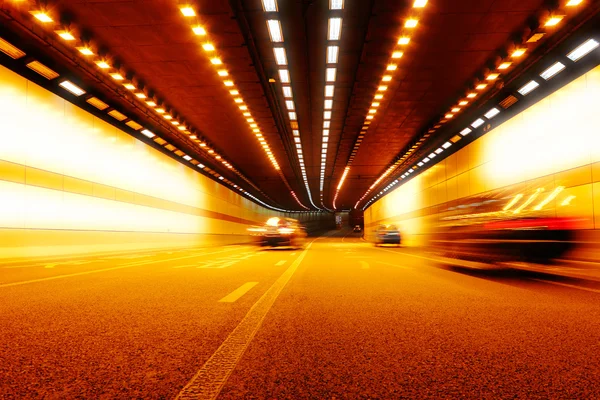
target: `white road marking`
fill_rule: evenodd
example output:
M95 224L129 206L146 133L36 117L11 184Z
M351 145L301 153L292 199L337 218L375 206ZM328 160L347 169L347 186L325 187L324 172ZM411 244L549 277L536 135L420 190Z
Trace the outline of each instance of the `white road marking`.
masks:
M544 283L562 286L571 288L595 293L600 293L600 290L596 289L593 289L579 286L562 283L548 280L536 279L530 279L532 280Z
M361 267L361 269L369 269L370 267L368 263L364 261L360 261Z
M286 262L286 260L282 260L278 261L275 265L276 266L281 266L285 264Z
M395 267L405 269L411 269L411 268L395 264L379 261L375 261L379 264L381 264Z
M177 396L176 399L215 399L218 395L258 330L267 314L280 293L293 275L304 258L314 241L314 239L300 255L273 284L252 307L238 325L215 352Z
M219 300L219 302L231 303L235 302L259 283L257 282L247 282L226 296Z

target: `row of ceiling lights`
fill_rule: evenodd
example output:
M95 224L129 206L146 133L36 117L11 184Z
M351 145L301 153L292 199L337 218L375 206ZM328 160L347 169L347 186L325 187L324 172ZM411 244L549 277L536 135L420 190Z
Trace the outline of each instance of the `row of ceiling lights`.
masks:
M303 179L311 204L317 208L312 201L312 197L307 177L298 123L297 119L296 106L293 95L290 73L287 67L288 63L286 50L284 46L284 40L282 26L277 14L278 10L277 0L262 0L263 8L264 12L268 14L266 23L271 41L274 45L273 50L276 63L279 69L278 72L282 86L282 92L289 118L296 150ZM291 193L300 206L306 209L309 209L301 203L294 191Z
M430 136L465 108L477 97L491 87L493 82L515 65L519 58L527 52L527 43L536 43L547 33L543 32L536 32L531 35L525 44L518 46L512 46L509 56L498 63L495 70L487 72L483 80L476 81L464 97L458 100L456 105L453 106L445 113L443 118L423 135L418 142L408 149L404 155L397 160L381 174L375 182L361 197L355 205L355 208L365 199L378 184L416 152ZM566 15L560 12L556 12L546 16L542 22L543 27L551 28L559 24ZM566 0L565 7L574 7L581 4L584 0ZM419 2L425 4L428 0L416 0L415 5ZM407 38L402 41L407 44L411 40ZM457 141L461 139L455 135L452 139ZM355 143L355 151L357 147Z
M74 45L81 54L87 58L95 57L94 63L114 80L121 83L123 87L129 90L148 107L152 109L180 131L185 134L210 156L238 175L255 189L261 191L251 181L244 176L219 154L208 145L206 141L201 140L182 123L168 112L164 106L160 106L154 98L149 97L143 89L138 89L132 79L126 79L118 68L113 68L107 56L97 56L91 41L78 40L75 35L75 29L71 26L67 29L61 26L53 31L66 42ZM142 125L130 119L124 114L115 109L96 97L90 97L85 101L102 111L108 110L107 114L121 122L179 156L237 190L250 197L249 192L205 165L197 161L165 140L149 129L143 129ZM55 22L48 10L40 8L36 8L28 12L45 25ZM79 97L87 92L69 80L65 80L58 85ZM207 35L205 29L197 25L192 28L195 34L201 36ZM261 201L259 202L270 208L280 210ZM181 9L183 14L190 11ZM47 70L51 71L48 67L41 66ZM28 65L28 67L35 70L32 66ZM43 73L36 71L47 78ZM206 50L211 48L207 46Z
M393 181L389 184L375 196L368 201L363 208L363 210L402 180L407 179L417 171L422 172L436 164L432 160L452 146L452 145L482 126L488 121L494 118L502 111L497 107L492 107L482 116L473 121L470 125L466 127L448 141L422 159L400 176L400 178ZM568 67L562 63L558 60L538 74L542 80L536 79L532 79L522 86L516 91L523 97L540 87L541 83L546 82L553 78ZM600 47L600 43L594 39L588 39L565 56L573 62L576 62L596 49Z
M340 46L343 19L337 14L333 14L328 20L327 39L326 60L324 95L324 108L321 150L319 183L320 197L321 204L323 205L325 172L326 171L327 155L328 148L335 88L335 84L337 73L337 65L339 60ZM344 7L344 0L329 0L329 10L339 14Z

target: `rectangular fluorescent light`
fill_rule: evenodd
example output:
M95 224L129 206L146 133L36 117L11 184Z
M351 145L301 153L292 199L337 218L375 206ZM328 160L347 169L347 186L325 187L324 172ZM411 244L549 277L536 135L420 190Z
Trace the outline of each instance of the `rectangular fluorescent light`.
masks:
M330 128L330 121L324 121L323 128Z
M334 82L336 78L336 68L327 68L326 71L326 82Z
M88 47L78 47L77 49L84 55L89 56L94 54L92 50Z
M479 118L470 125L474 128L477 128L482 125L483 125L485 121L483 119Z
M540 84L533 80L529 82L517 91L519 92L519 93L524 96L526 95L537 88L539 85Z
M331 111L324 111L324 120L329 120L331 119L331 115L332 115Z
M141 125L136 122L132 120L131 120L126 123L126 125L127 125L133 129L135 130L139 130L142 129L142 125Z
M285 49L281 47L275 47L274 49L274 53L276 61L278 65L287 65L287 58Z
M294 110L295 106L293 101L289 100L288 99L285 103L288 110Z
M340 40L341 34L342 22L342 18L329 18L328 25L328 40Z
M57 78L59 74L46 66L37 61L33 61L25 65L29 68L47 79L50 80Z
M324 108L327 109L332 109L332 100L330 99L326 99L324 103Z
M198 25L193 27L192 26L192 30L195 35L202 36L206 35L206 30L201 26Z
M85 101L100 110L104 110L110 106L97 98L95 97L90 97L90 98Z
M419 162L416 164L420 167L424 165L423 162Z
M155 134L147 129L145 129L141 131L142 134L149 138L152 138L156 136Z
M86 93L85 91L76 85L71 82L67 80L63 81L59 85L68 91L77 96L80 96Z
M325 97L333 97L334 93L334 85L326 85L325 88Z
M42 22L46 23L53 22L53 20L46 12L42 11L32 11L31 14L37 19Z
M551 66L541 73L540 75L543 79L548 80L566 68L565 65L559 62L557 62Z
M430 161L431 160L427 157L426 156L423 160L424 163L426 163Z
M406 21L404 25L405 28L415 28L417 25L419 20L415 19L412 18L407 20Z
M27 54L21 50L5 40L1 38L0 39L0 51L1 51L5 54L14 59L18 59L23 57Z
M283 70L279 70L279 74L280 80L282 83L288 83L290 82L290 78L289 71L285 69L281 69Z
M265 12L275 12L278 10L277 7L277 1L275 0L262 0L262 2L263 8Z
M449 148L452 144L450 142L446 142L441 146L445 149Z
M567 55L568 58L575 62L577 61L598 47L599 43L594 39L590 39L585 42L576 48Z
M192 17L196 16L196 14L194 10L191 6L184 6L180 8L181 13L186 17Z
M104 69L109 69L112 67L107 62L103 60L100 60L95 63L97 64L99 68Z
M558 24L564 17L564 15L554 15L549 18L544 25L545 26L554 26Z
M344 1L342 0L330 0L329 3L330 10L339 10L343 9Z
M113 73L109 75L115 80L119 81L124 79L124 78L121 74L117 73Z
M436 155L437 154L441 154L439 153L443 152L443 149L441 148L439 148L435 150Z
M290 86L283 86L282 88L284 96L284 97L289 98L293 97L292 96L292 91Z
M116 110L112 110L107 114L114 118L118 120L118 121L122 121L128 118L128 117Z
M188 161L189 161L193 158L188 155L184 155L183 158Z
M327 49L327 63L338 63L339 46L328 46Z
M501 63L498 67L499 70L504 70L511 66L513 64L510 62L503 62L505 63Z
M484 115L486 118L491 119L501 112L496 108L495 107L491 109L485 114Z
M464 129L459 133L463 136L465 136L472 132L472 130L470 128L466 128Z
M428 0L415 0L413 4L413 7L416 8L422 8L426 5Z
M427 156L431 159L436 157L436 154L432 152L433 153L431 153Z
M295 112L289 112L289 116L290 120L296 120L297 118L297 116Z
M127 83L123 84L124 87L129 90L134 90L137 88L132 84L130 83Z
M406 45L410 42L410 38L405 36L404 37L400 37L397 43L400 45Z
M72 34L72 33L66 30L57 30L59 31L55 31L63 40L68 41L74 41L75 39L75 38Z
M214 45L211 43L205 43L201 45L205 51L210 52L214 51L215 49Z
M267 25L269 32L270 37L272 42L283 42L283 37L281 25L280 20L270 19L268 20L267 21Z

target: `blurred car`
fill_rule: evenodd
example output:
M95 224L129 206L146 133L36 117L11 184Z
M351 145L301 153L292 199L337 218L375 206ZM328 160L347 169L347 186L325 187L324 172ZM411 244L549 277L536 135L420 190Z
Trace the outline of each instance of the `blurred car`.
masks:
M354 234L355 233L359 233L362 232L362 227L361 229L360 225L356 225L353 229Z
M273 217L268 219L264 226L251 228L249 230L251 234L255 239L256 243L262 246L268 246L272 247L283 246L287 246L297 248L304 246L306 240L307 234L305 229L297 220L289 218L283 218Z
M574 217L558 217L556 207L567 207L575 196L566 197L558 196L565 188L560 186L546 192L543 188L524 189L518 193L503 193L467 199L458 205L447 209L435 229L431 242L431 248L441 256L471 262L490 264L513 262L522 262L540 264L551 264L552 260L560 257L575 247L574 231L580 228L585 219Z
M388 224L390 225L381 225L376 229L375 234L375 247L383 244L392 244L401 245L401 236L398 228L394 225Z

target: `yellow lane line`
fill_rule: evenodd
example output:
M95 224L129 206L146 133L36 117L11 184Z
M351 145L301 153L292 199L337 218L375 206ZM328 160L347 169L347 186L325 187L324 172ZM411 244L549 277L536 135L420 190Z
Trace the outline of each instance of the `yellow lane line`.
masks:
M281 266L285 264L286 262L286 260L282 260L278 261L275 265L276 266Z
M219 300L219 302L230 303L232 303L236 301L258 284L258 282L247 282L226 296Z
M361 269L368 269L370 268L369 264L365 261L360 261L361 267Z
M579 286L562 283L557 282L553 281L537 279L530 279L532 280L544 283L562 286L580 290L588 291L589 292L600 293L600 290L596 289L587 288Z
M189 382L180 392L176 398L184 400L191 399L216 399L221 390L255 335L278 296L295 272L307 253L314 241L314 239L300 255L273 284L253 306L242 320L216 351Z

